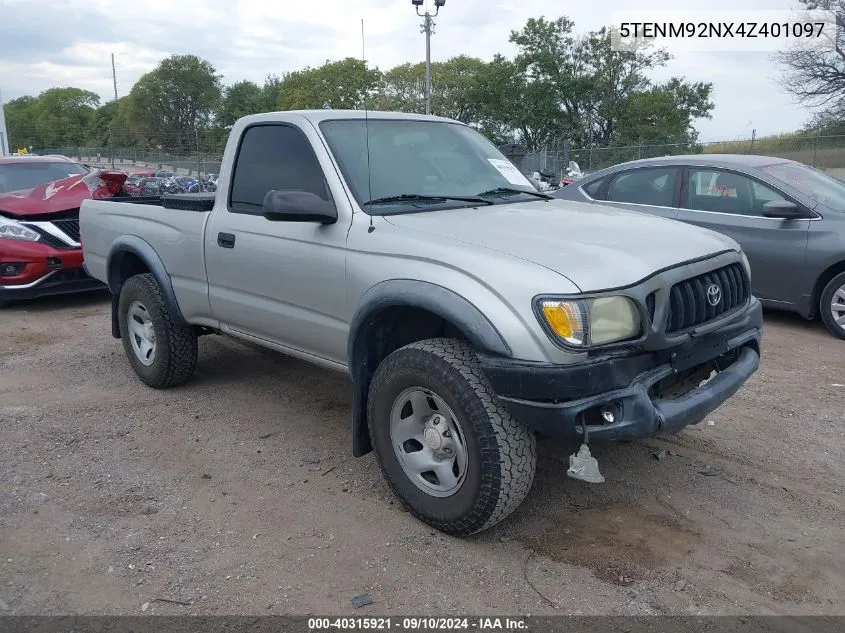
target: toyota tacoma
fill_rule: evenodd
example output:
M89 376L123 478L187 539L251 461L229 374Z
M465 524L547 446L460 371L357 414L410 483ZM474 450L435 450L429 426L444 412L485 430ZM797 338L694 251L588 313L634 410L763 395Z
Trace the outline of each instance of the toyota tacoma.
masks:
M121 339L129 363L143 383L158 389L185 382L195 372L198 335L223 334L273 349L349 375L353 383L351 452L358 457L373 450L389 486L416 517L449 534L466 535L491 527L512 512L529 493L536 469L536 435L570 437L582 444L567 473L587 481L602 481L588 447L589 440L622 440L675 432L697 423L736 392L758 367L762 324L761 304L751 295L748 263L736 242L708 230L610 207L551 199L540 192L481 134L461 123L428 115L328 110L249 115L235 123L226 147L216 195L194 194L139 201L85 200L80 215L86 269L112 290L112 336Z

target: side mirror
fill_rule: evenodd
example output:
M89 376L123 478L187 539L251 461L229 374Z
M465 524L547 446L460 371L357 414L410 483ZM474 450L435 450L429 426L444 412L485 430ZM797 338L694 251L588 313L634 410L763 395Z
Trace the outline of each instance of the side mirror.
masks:
M774 200L767 203L763 207L763 217L786 219L794 219L805 218L807 214L794 203L784 200Z
M336 208L333 203L322 199L314 193L296 190L270 190L265 196L263 203L263 214L266 219L272 221L305 222L314 222L322 224L332 224L336 222L338 217Z

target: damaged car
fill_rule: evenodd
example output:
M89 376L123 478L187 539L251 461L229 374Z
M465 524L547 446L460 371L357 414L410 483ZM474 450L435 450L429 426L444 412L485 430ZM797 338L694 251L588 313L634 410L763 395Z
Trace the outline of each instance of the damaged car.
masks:
M79 228L79 209L83 200L107 198L122 195L122 186L128 176L123 172L110 170L92 170L64 156L28 156L0 157L0 307L16 300L25 300L43 296L81 292L102 289L104 285L86 274L82 265L83 256Z

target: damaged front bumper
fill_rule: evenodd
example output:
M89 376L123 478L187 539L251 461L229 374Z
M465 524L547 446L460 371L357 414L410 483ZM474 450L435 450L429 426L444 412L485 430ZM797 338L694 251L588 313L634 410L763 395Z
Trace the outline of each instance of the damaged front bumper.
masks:
M517 361L505 358L479 355L480 364L503 405L522 423L545 435L560 437L580 437L586 431L590 439L601 440L637 439L661 432L675 432L691 424L697 423L738 391L759 366L762 325L762 309L758 300L752 299L747 308L719 329L693 338L686 344L664 350L625 356L609 356L570 366Z

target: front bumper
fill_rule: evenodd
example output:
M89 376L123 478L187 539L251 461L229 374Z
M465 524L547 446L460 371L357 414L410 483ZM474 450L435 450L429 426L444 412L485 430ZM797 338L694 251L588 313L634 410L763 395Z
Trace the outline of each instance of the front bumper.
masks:
M104 289L105 285L87 275L83 269L83 256L81 248L71 249L55 249L45 244L4 239L0 245L0 263L20 263L25 264L20 273L14 276L0 276L0 301L17 300L26 300L44 296L76 293Z
M561 437L583 436L585 426L590 439L605 440L633 439L649 436L659 432L673 432L698 422L738 391L759 366L762 328L762 309L758 300L752 299L745 311L730 318L724 326L693 338L685 344L664 350L625 356L609 356L570 366L523 362L483 355L479 357L480 364L503 405L522 423L546 435ZM672 383L685 377L694 383L693 388L678 395L671 393ZM697 387L696 376L710 374L710 370L718 371L714 377ZM600 415L603 409L613 414L611 421Z

